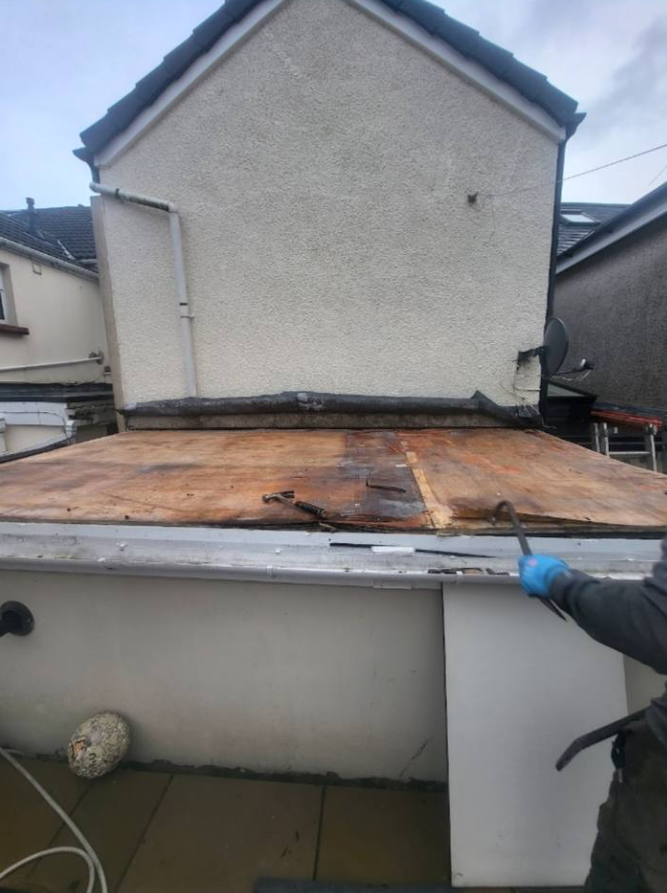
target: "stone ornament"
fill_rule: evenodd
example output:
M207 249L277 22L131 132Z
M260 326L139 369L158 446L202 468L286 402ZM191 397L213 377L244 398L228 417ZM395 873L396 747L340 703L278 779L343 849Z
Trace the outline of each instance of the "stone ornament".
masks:
M69 765L74 774L83 778L92 779L100 777L112 771L119 763L128 751L131 737L129 724L123 717L114 712L101 712L86 720L76 729L69 742L67 750Z

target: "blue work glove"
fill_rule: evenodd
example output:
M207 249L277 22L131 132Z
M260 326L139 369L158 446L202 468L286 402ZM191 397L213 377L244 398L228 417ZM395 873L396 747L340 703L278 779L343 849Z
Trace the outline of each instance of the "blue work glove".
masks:
M555 579L564 572L570 572L570 567L562 560L551 555L524 555L518 561L521 585L530 596L549 597L549 590Z

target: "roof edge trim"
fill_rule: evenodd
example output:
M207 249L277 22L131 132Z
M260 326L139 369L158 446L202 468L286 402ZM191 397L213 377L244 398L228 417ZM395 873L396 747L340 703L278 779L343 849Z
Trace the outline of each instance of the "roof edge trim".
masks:
M41 263L48 264L62 271L76 275L91 281L97 282L99 277L95 272L82 266L80 266L75 262L69 262L13 241L4 237L0 237L0 250L4 250L33 259Z
M74 154L99 169L107 167L136 142L142 134L156 123L214 67L220 63L280 8L288 0L263 0L219 38L210 49L195 60L182 75L167 86L150 106L146 108L121 132L116 136L98 153L93 154L86 148L75 150Z
M493 74L481 64L463 55L441 38L430 34L418 24L401 13L395 12L378 0L343 0L349 5L368 15L424 52L469 83L514 112L555 142L562 142L569 136L568 129L560 124L545 110L524 96L516 89ZM74 150L78 157L93 163L95 167L103 169L111 164L165 114L205 76L220 63L280 8L287 0L263 0L217 40L210 49L195 60L182 75L170 83L159 95L152 104L141 111L128 126L92 157L88 149Z
M384 24L388 28L425 52L460 77L517 114L553 140L559 142L566 140L568 135L565 127L560 125L543 109L523 96L513 87L495 76L479 63L464 56L441 38L429 34L415 22L392 10L377 0L344 0L347 4L363 11Z

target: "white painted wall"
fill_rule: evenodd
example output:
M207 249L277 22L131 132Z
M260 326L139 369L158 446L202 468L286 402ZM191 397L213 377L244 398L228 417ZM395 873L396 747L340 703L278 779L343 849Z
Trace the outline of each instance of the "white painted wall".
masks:
M557 145L544 133L363 12L340 0L291 0L134 143L101 170L102 183L176 202L182 213L188 284L192 296L197 374L203 396L245 395L298 389L403 395L468 396L478 388L500 403L518 403L514 377L517 350L539 344L545 313ZM181 397L185 391L166 215L105 199L96 234L105 245L110 270L109 291L120 359L121 389L125 402ZM538 387L538 367L520 380L526 389ZM525 389L519 395L535 403L536 391ZM479 193L477 204L468 204L467 193Z
M578 887L584 883L595 836L598 807L606 798L613 771L609 741L585 751L560 773L554 767L559 756L575 738L627 714L623 656L593 641L572 622L563 623L524 595L519 586L443 585L452 871L454 887Z
M49 441L64 434L64 427L60 425L13 425L6 425L5 436L5 444L6 452L15 452L34 448L44 442ZM0 450L0 457L3 451Z
M131 756L140 760L166 759L181 764L209 764L281 772L336 772L346 777L445 779L445 737L441 599L438 591L381 590L326 586L239 583L193 580L52 574L0 571L2 598L16 597L26 602L36 617L35 631L27 638L4 637L0 649L0 742L38 753L60 751L80 721L99 710L116 709L129 719L135 736Z
M98 282L52 267L47 263L37 263L27 257L0 248L0 257L5 285L10 283L14 317L7 321L29 328L29 335L17 335L0 332L0 367L82 358L97 350L107 351L101 298ZM88 365L69 366L29 371L0 373L0 382L44 382L49 383L106 381L102 367L94 362Z

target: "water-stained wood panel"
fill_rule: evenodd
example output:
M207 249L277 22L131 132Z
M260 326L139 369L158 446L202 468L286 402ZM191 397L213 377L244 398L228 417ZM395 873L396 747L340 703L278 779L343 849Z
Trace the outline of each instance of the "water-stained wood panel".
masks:
M428 429L393 431L312 430L194 431L140 431L104 438L0 466L0 519L15 520L271 527L332 525L359 529L464 532L506 529L506 521L493 528L490 518L499 499L511 499L529 528L536 530L660 530L667 521L667 477L638 469L538 432L503 429ZM296 499L317 506L324 514L319 518L296 507L262 499L264 494L293 491Z
M394 432L300 431L169 432L153 431L121 434L0 466L0 517L37 520L216 525L227 526L301 526L319 523L314 515L276 501L264 502L262 496L276 492L293 491L297 500L322 508L327 522L354 526L420 529L431 527L417 486Z
M537 431L485 429L451 429L442 431L429 430L401 432L399 436L405 451L417 457L419 468L430 488L432 500L439 511L438 528L488 530L495 505L503 498L512 501L525 524L533 529L596 528L602 527L660 529L667 525L667 477L635 467ZM505 520L499 527L510 526Z

